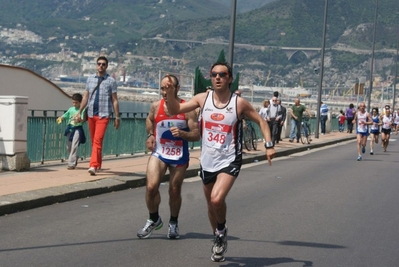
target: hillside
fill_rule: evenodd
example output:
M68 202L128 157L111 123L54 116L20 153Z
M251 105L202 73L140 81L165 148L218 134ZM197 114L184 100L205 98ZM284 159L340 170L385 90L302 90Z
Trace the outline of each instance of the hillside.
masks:
M239 14L236 21L236 41L242 43L265 45L313 47L321 46L322 28L324 17L324 1L304 0L280 0L247 13ZM374 20L375 1L371 0L337 0L330 2L328 16L327 46L331 46L338 42L346 43L361 48L368 48L372 39L372 24ZM171 23L150 32L153 34L167 32L171 38L203 40L210 38L223 38L228 41L229 33L229 20L225 18L216 19L211 18L202 20ZM377 47L396 48L397 31L399 26L398 18L399 8L395 0L380 1L379 10ZM353 34L343 35L349 31ZM359 24L364 26L359 28Z
M22 0L16 1L0 0L0 32L13 33L18 30L14 42L10 42L7 36L0 36L0 56L22 56L10 62L36 70L45 75L49 75L48 70L57 65L61 65L59 61L22 59L32 54L41 55L51 53L58 54L62 51L69 51L72 58L86 51L97 53L104 51L116 61L121 60L121 56L127 54L144 57L169 57L177 60L153 62L147 61L144 67L141 62L130 59L131 65L124 66L131 74L157 71L161 68L170 71L192 73L197 65L206 70L222 49L228 52L228 46L223 44L207 45L188 45L184 43L174 44L161 42L154 37L200 41L213 40L228 42L230 22L231 0L95 0ZM308 0L239 0L235 39L237 43L267 46L314 47L321 47L323 18L324 14L324 1ZM367 75L370 55L328 50L332 47L343 47L371 50L375 4L375 0L336 0L330 2L328 13L326 68L326 81L329 85ZM318 77L313 72L313 68L319 64L320 54L310 57L298 53L289 60L285 53L277 49L262 50L237 48L234 55L236 66L235 70L242 72L246 83L263 83L270 69L275 83L283 81L288 85L295 85L303 78L306 86L315 86ZM397 0L380 1L377 28L376 49L396 49L399 25ZM393 71L393 55L388 53L378 53L376 57L375 72L384 78L391 76ZM83 60L89 60L94 56L89 56L85 59L80 57L72 63L68 63L71 72L77 73ZM66 73L66 63L61 70ZM30 38L26 38L29 30Z

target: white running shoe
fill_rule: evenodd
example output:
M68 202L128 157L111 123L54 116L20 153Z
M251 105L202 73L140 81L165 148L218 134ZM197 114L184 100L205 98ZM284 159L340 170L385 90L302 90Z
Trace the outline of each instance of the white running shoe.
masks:
M177 223L170 222L169 225L168 231L167 238L172 239L179 239L180 235L179 237L179 229Z
M150 219L147 220L145 226L137 232L137 236L144 239L149 237L151 236L153 231L156 230L158 230L162 228L163 224L161 217L159 217L157 221L158 222L154 222Z

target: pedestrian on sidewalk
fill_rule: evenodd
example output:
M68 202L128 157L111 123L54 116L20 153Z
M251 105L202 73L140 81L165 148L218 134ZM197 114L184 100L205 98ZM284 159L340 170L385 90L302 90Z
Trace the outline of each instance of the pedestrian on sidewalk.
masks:
M307 108L304 105L300 104L300 100L301 99L297 98L294 100L294 104L291 108L290 112L291 116L290 133L290 137L289 142L293 142L296 137L296 142L299 143L299 140L301 136L301 127L303 112L306 111L309 117L310 118L311 118L311 114ZM296 129L296 133L295 135L295 131Z
M370 155L374 155L373 154L374 143L378 144L380 131L380 127L381 123L380 121L380 117L378 113L378 107L377 109L376 107L372 109L372 112L371 117L372 123L370 127Z
M344 127L346 119L345 114L343 110L340 110L340 114L338 116L339 132L343 132L344 131Z
M266 119L269 125L270 130L273 144L274 144L280 140L278 139L280 139L278 135L280 122L282 117L281 112L281 108L279 104L278 105L278 100L276 96L273 96L272 101L271 99L272 104L269 106Z
M266 121L267 119L268 109L270 105L270 100L267 99L263 101L263 105L261 109L259 111L259 115Z
M261 118L249 102L244 97L239 97L230 91L230 86L233 80L232 69L227 63L218 62L212 65L210 72L213 91L198 94L188 101L184 103L180 103L174 97L177 88L171 82L166 86L167 98L167 106L172 115L190 111L200 107L202 111L202 137L201 166L200 175L203 181L203 188L208 207L208 215L212 229L212 233L215 235L211 259L213 261L224 261L224 254L227 249L227 237L226 216L227 210L226 201L226 197L239 174L242 163L242 133L243 131L241 118L244 116L259 125L265 140L266 155L270 165L275 153L271 139L270 130L265 120Z
M106 71L108 66L108 59L101 55L97 60L97 73L88 77L86 85L86 89L78 115L82 114L83 109L87 107L88 124L90 133L92 150L88 172L92 175L96 175L96 173L102 166L102 150L105 133L112 114L112 108L115 116L114 125L115 129L118 129L120 125L119 108L119 104L117 96L117 85L115 79L110 76Z
M78 161L78 146L85 143L86 139L84 131L82 126L84 121L80 120L77 120L75 116L79 113L80 106L83 98L81 94L77 93L72 95L72 106L61 116L56 119L59 124L63 120L67 120L67 126L64 135L66 136L67 144L67 149L69 154L68 159L68 164L67 169L72 170L76 168Z
M320 115L321 133L323 135L325 135L326 131L326 124L328 117L328 112L329 110L327 104L323 102L321 102L320 111Z
M353 103L350 103L348 108L346 109L345 116L347 120L347 133L352 133L353 129L353 123L354 117L356 113L356 109L354 107Z
M364 155L368 135L369 135L368 129L368 125L370 125L373 123L370 114L366 111L366 107L364 102L360 103L358 112L356 112L354 118L352 122L352 124L356 124L357 134L357 148L358 154L357 161L361 161L362 159L362 152Z
M180 113L176 115L171 115L166 104L168 101L165 90L166 86L170 84L176 89L175 93L172 97L179 103L185 102L176 95L180 88L178 78L169 74L162 79L161 84L161 89L162 99L152 103L149 113L146 120L146 129L148 134L146 144L147 148L152 152L147 165L146 190L145 199L149 213L145 226L136 233L139 238L149 238L154 230L159 230L163 225L162 219L159 215L159 207L161 200L159 189L160 184L168 168L170 176L169 184L169 195L170 217L167 237L171 239L179 239L178 217L182 201L181 193L182 185L189 162L189 146L188 141L198 141L200 137L198 126L197 116L195 110L185 113Z
M279 143L279 141L282 141L281 135L282 131L282 129L284 125L286 118L286 109L285 107L281 105L281 100L279 99L278 98L277 103L280 107L281 111L281 117L278 129L278 135L277 133L278 139L277 138L276 143Z

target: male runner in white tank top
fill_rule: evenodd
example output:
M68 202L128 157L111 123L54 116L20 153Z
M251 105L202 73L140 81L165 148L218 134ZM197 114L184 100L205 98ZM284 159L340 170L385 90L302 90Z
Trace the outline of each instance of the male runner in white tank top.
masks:
M213 261L224 261L224 254L227 249L226 206L225 199L233 185L239 173L242 162L242 145L241 141L242 131L242 116L253 121L259 125L265 140L266 154L270 165L275 154L268 125L255 110L248 101L241 97L235 96L230 90L230 86L233 80L231 67L226 63L215 63L211 68L210 74L213 88L213 92L206 92L195 95L192 99L184 103L180 103L173 98L175 90L172 81L167 89L168 107L171 114L177 114L190 111L200 107L202 116L202 141L201 164L201 177L203 181L203 187L208 206L208 216L215 236L211 259Z
M366 111L366 107L364 102L363 102L359 104L359 108L355 115L355 116L353 120L353 124L357 123L356 124L357 140L357 148L358 154L357 161L361 161L362 157L361 153L365 154L365 150L368 134L369 136L368 127L367 125L372 125L373 123L370 114Z

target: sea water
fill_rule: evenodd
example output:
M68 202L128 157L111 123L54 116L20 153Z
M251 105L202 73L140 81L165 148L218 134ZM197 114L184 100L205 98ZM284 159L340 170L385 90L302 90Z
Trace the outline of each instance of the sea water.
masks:
M152 103L148 102L127 101L119 101L119 108L121 113L148 113L150 109Z

